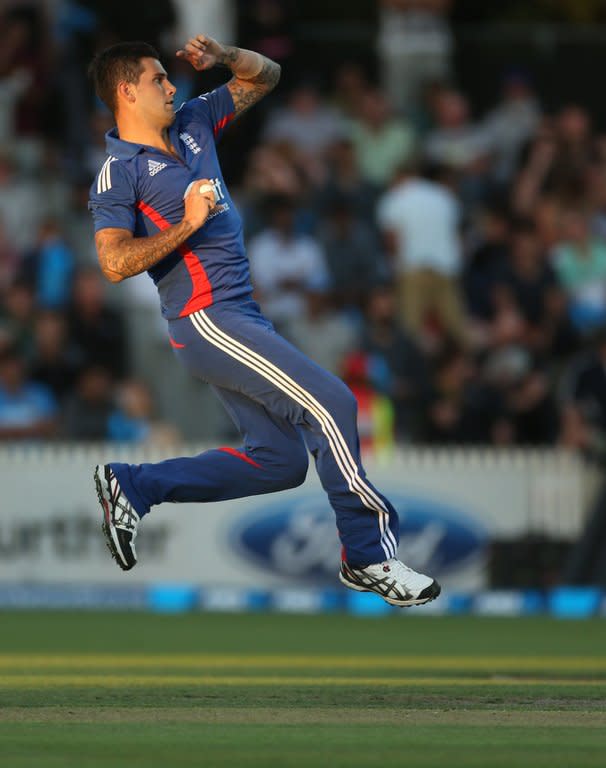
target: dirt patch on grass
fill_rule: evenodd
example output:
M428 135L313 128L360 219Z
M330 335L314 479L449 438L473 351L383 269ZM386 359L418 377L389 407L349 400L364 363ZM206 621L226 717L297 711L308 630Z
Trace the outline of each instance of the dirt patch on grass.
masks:
M407 710L386 708L374 709L332 708L292 708L288 709L267 707L257 708L145 708L63 707L12 707L0 709L0 723L55 723L68 724L91 723L140 723L197 722L204 723L289 725L304 724L368 724L431 725L492 726L499 724L505 726L606 727L606 713L593 711L568 711L546 710L521 711L483 710L441 710L413 709Z

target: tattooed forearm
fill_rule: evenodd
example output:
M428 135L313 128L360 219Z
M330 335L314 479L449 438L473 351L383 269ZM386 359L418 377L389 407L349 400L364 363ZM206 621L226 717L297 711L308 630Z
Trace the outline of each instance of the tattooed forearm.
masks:
M238 58L241 49L234 46L223 46L223 53L217 57L217 63L230 68L235 64Z
M256 103L274 88L279 81L281 69L279 64L255 52L232 47L227 45L219 61L233 72L234 77L227 84L234 101L236 117L241 114Z
M96 233L95 242L100 265L105 276L112 282L119 282L127 278L141 273L149 269L170 253L177 249L196 229L189 221L185 220L161 232L151 236L136 238L127 230L116 228L103 229Z

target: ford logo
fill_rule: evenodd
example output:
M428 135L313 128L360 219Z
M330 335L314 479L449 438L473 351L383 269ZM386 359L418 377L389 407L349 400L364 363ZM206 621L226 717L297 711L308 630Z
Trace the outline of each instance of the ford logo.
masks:
M340 557L340 547L334 514L322 494L300 495L265 505L261 510L255 510L244 515L228 532L228 542L238 553L249 561L278 575L300 580L333 584ZM487 531L467 515L455 508L429 498L396 494L388 494L400 516L400 542L399 555L405 563L418 570L431 573L439 579L484 558L488 539Z

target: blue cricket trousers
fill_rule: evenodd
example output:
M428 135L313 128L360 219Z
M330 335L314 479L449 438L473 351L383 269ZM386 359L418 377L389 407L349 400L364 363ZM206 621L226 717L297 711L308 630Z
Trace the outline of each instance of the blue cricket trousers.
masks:
M334 510L345 559L353 566L363 566L396 556L398 544L398 518L394 507L367 480L360 458L356 418L357 406L353 394L343 382L320 367L276 333L254 301L220 304L169 322L169 331L176 354L193 375L211 384L243 437L244 445L238 450L223 448L207 451L197 456L171 459L160 463L136 465L111 463L122 488L139 514L146 514L151 506L166 502L209 502L277 491L298 486L304 481L308 465L307 447L313 456L320 479Z

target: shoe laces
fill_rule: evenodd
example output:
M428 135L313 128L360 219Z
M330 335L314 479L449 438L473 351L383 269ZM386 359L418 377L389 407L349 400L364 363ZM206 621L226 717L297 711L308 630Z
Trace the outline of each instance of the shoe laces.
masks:
M401 561L396 558L391 558L384 562L388 564L394 576L399 579L406 579L410 574L418 575L413 569L407 566Z

